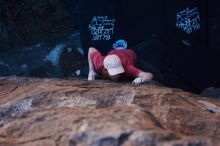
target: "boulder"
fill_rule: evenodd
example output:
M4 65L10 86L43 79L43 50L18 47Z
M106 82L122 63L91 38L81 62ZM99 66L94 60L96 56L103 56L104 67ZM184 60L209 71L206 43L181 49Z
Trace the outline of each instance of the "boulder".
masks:
M217 99L204 97L187 92L178 89L170 88L154 84L145 84L137 86L127 82L115 82L104 80L89 81L81 79L71 79L67 80L51 78L33 78L11 76L7 77L0 77L0 145L5 146L216 146L220 145L220 100Z

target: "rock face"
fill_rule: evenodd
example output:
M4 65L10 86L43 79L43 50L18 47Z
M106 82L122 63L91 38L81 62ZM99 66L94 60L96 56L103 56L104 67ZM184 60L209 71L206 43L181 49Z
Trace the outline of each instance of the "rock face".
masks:
M158 86L153 84L146 84L139 86L134 86L129 83L116 83L108 81L90 81L76 79L72 80L32 78L14 77L0 77L0 146L43 146L107 146L216 146L220 145L220 100L201 97L181 90Z
M76 19L78 16L73 11L68 14L67 10L70 6L74 11L77 6L77 0L72 0L68 3L64 2L70 0L42 0L38 1L34 0L21 0L18 2L15 0L0 0L0 21L1 19L0 26L0 51L4 51L8 52L8 50L13 50L19 46L23 46L30 45L36 42L48 40L60 40L57 38L62 38L72 32L78 30L78 24L71 22L69 17L71 16Z
M80 44L80 33L74 32L67 36L58 42L53 40L49 41L42 41L38 43L32 45L14 49L15 50L10 50L6 52L0 53L0 76L6 76L13 75L20 76L45 77L62 78L83 76L88 74L87 60L85 59L83 50ZM77 76L76 73L79 69L81 71Z

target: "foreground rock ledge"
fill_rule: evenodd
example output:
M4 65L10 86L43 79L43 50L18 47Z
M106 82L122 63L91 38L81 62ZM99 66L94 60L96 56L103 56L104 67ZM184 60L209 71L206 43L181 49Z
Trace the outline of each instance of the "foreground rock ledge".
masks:
M83 80L70 80L14 77L0 77L0 146L52 146L85 146L89 145L94 146L216 146L220 145L220 100L202 97L181 90L157 86L152 84L150 85L134 86L128 83L115 83L107 81L94 81L90 82Z

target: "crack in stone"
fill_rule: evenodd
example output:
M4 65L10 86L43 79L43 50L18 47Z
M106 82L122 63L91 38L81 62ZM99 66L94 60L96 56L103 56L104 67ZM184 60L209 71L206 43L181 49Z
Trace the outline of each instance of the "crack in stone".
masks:
M145 111L145 113L149 115L154 124L158 126L159 128L164 129L165 129L158 119L149 111Z
M44 137L40 137L38 138L25 141L18 142L18 144L25 144L38 141L41 140L45 140L46 139L53 140L51 138L53 137L51 136L42 136Z
M0 94L0 96L3 96L11 93L15 91L18 87L18 85L16 86L6 93L2 94Z

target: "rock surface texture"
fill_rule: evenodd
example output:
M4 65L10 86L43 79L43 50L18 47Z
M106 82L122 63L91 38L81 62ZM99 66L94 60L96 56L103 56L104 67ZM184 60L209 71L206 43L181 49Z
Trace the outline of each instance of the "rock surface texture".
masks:
M0 145L3 146L99 146L220 146L220 100L198 96L181 90L158 86L153 84L146 84L139 86L134 86L129 83L117 83L99 80L97 81L75 80L48 79L36 78L27 78L11 76L12 77L0 77Z

